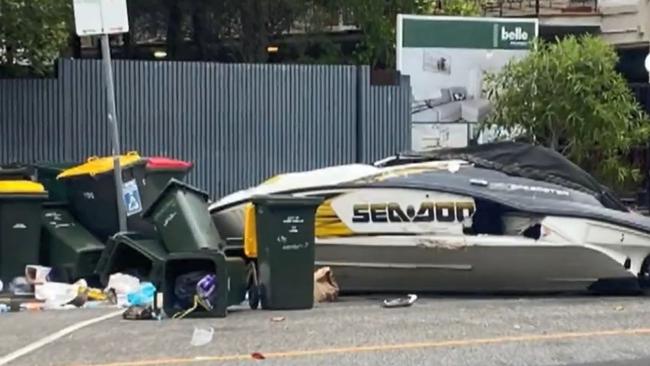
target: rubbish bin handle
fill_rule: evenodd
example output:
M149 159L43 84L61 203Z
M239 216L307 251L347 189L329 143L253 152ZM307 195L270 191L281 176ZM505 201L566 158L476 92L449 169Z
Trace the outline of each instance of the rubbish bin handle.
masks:
M138 156L138 152L136 151L129 151L128 153L127 151L127 156Z
M91 162L94 161L98 159L98 156L90 156L89 158L88 156L87 162Z

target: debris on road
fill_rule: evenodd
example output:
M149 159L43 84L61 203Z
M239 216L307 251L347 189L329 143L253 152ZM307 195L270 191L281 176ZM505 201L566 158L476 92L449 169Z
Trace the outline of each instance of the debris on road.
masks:
M191 341L191 346L202 346L207 344L211 342L213 338L214 330L212 327L205 328L195 327L194 330Z
M281 322L285 320L285 317L283 316L279 316L275 317L272 317L271 320L273 322Z
M322 267L315 271L314 276L314 302L330 302L338 300L339 288L338 284L335 279L332 271L330 267Z
M255 352L251 354L252 359L261 360L267 359L266 358L263 354L258 352Z
M412 305L416 302L418 298L417 295L413 294L409 294L406 298L385 299L383 302L383 307L387 308L408 307Z

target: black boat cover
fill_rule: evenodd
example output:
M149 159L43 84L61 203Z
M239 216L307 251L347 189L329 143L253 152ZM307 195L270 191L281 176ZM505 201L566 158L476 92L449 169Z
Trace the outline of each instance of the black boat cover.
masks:
M629 211L618 198L616 198L608 188L600 184L595 178L559 153L547 148L518 142L498 142L460 148L454 148L424 151L411 151L398 154L395 160L388 161L378 166L400 165L407 163L438 160L465 160L479 167L500 171L509 175L544 181L587 193L592 195L598 199L604 207L625 212Z

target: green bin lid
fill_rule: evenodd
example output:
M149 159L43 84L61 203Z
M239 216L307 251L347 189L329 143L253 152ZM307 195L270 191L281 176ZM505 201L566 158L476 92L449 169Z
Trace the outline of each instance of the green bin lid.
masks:
M199 195L203 197L207 201L209 198L209 194L206 192L195 187L185 183L172 177L165 187L151 204L144 211L142 215L143 218L146 218L153 214L153 212L162 199L164 198L171 189L178 188L190 191Z
M284 195L256 195L251 198L251 202L257 205L258 204L272 206L316 206L323 202L323 198L311 196L312 197L298 197L290 195L282 194Z

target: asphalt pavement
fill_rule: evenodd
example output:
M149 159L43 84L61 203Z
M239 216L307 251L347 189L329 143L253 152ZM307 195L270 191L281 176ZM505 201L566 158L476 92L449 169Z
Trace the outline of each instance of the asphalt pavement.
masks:
M650 297L561 296L555 297L421 297L412 307L388 309L379 306L383 297L348 297L336 303L320 304L310 311L271 311L235 309L224 319L194 319L151 321L129 321L115 317L76 331L16 360L10 365L109 365L113 366L246 364L275 365L496 365L650 366ZM68 326L115 311L115 309L94 310L70 310L0 314L0 357L27 345ZM204 346L191 346L190 341L195 326L214 328L213 340ZM255 360L252 353L259 353L265 359Z

